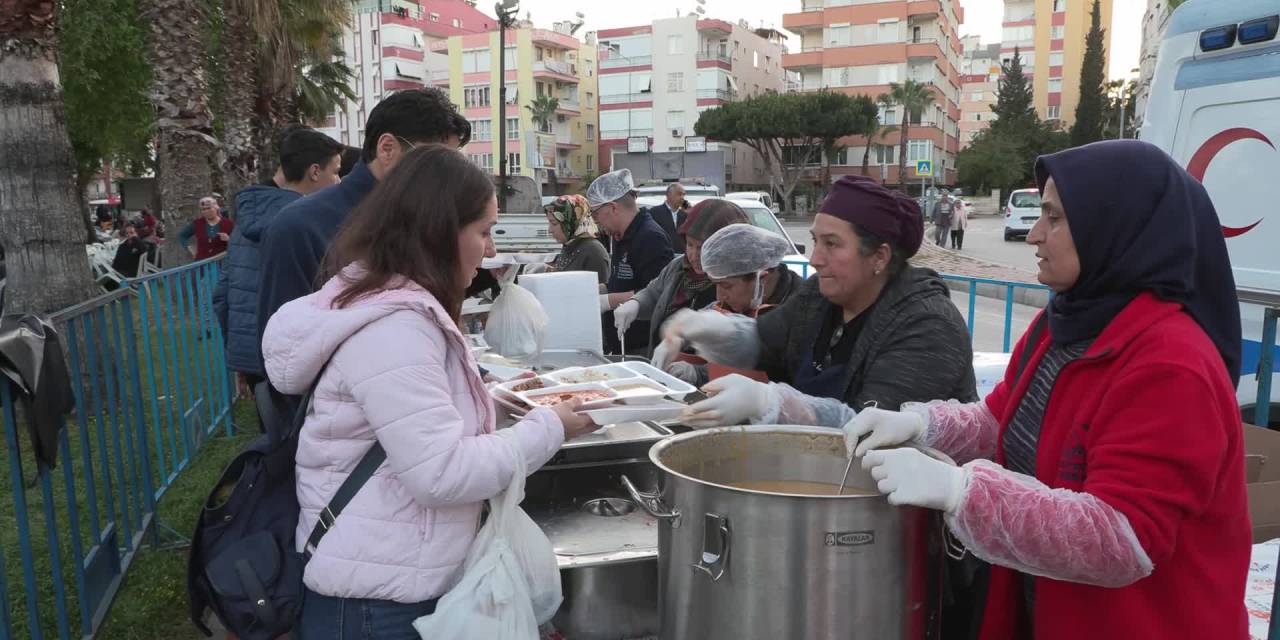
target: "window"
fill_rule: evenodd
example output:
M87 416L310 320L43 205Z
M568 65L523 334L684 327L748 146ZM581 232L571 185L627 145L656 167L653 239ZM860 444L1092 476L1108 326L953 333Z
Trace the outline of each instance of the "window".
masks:
M486 86L480 86L476 87L468 87L464 88L464 107L468 108L477 107L485 107L490 105L490 87Z
M439 22L440 16L438 13L432 12L429 15L430 21L435 22Z
M506 69L514 69L517 65L517 49L514 47L504 47L504 62Z
M975 102L983 100L985 96L985 92L979 91L977 92L972 92L970 95L970 101L975 101Z
M480 50L478 51L469 51L463 52L462 59L463 73L487 72L490 70L490 55L488 50Z
M471 128L472 135L471 139L475 141L487 141L492 139L491 126L491 120L487 119L476 119L471 121Z
M1050 32L1050 38L1053 40L1057 40L1064 39L1065 35L1065 26L1061 25L1056 26L1052 26Z
M973 114L973 120L976 121L980 122L982 119L982 114L979 112L977 112Z
M1057 105L1052 105L1047 107L1046 118L1049 120L1060 120L1060 111L1061 107Z
M907 164L914 165L918 162L932 160L933 143L929 140L908 140L908 153Z
M544 50L541 48L535 48L535 60L540 61L544 60Z
M371 41L372 45L377 46L379 37L379 31L375 30L371 32Z
M919 26L912 26L912 42L917 43L921 42L922 34L922 28Z
M682 36L678 35L670 35L667 39L667 47L669 55L679 55L683 54L683 45Z
M882 125L895 125L899 124L898 113L897 109L892 107L889 108L881 107L880 120Z
M455 18L452 21L452 26L456 28L462 28L462 23L461 19Z
M586 127L585 137L586 141L595 141L595 125L591 124L587 124Z
M1034 26L1017 26L1013 27L1005 27L1002 34L1004 43L1008 44L1031 41L1034 37Z
M1049 67L1059 67L1063 66L1064 62L1064 52L1051 52L1049 58Z
M520 153L508 153L508 175L515 174L519 174L521 171L521 160Z
M585 155L585 167L587 171L594 171L594 155Z
M838 47L849 46L851 42L851 26L847 24L833 25L827 27L825 40L827 47Z
M683 76L683 72L667 73L667 92L680 92L684 90Z
M586 99L587 105L593 105L595 102L595 98L593 92L586 92Z
M668 111L666 120L668 128L674 130L682 130L684 126L684 111Z
M470 154L469 157L472 162L484 170L491 173L493 172L493 153L485 153L483 154Z
M1048 81L1048 91L1051 93L1062 93L1063 82L1062 78L1050 78Z
M1066 0L1054 0L1053 5L1053 12L1062 12L1066 10Z
M877 70L878 78L877 83L882 85L899 81L899 65L893 64L888 65L879 65Z
M879 24L877 31L877 42L882 43L894 43L899 41L899 22L895 20L891 22L883 22Z
M896 164L896 159L897 145L886 145L880 144L875 146L876 163L882 165L891 165Z
M753 68L759 68L759 51L753 51Z
M506 122L506 127L507 139L519 139L519 118L508 118Z

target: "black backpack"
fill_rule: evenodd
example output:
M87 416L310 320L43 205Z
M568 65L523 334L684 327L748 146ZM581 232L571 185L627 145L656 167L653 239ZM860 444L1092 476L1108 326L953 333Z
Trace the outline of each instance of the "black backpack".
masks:
M296 495L295 462L299 434L320 376L297 406L292 398L278 395L274 390L258 394L259 411L266 433L249 444L226 468L207 500L194 530L188 562L187 581L191 620L207 636L213 635L203 622L206 609L211 609L227 630L242 640L273 640L291 631L301 613L304 590L302 579L305 563L339 514L387 457L382 445L375 442L331 500L313 530L304 553L296 553L295 536L300 510Z

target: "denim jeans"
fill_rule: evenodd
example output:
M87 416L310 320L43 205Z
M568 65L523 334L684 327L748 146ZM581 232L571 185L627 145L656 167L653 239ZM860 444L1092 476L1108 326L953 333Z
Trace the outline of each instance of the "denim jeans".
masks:
M419 640L419 635L411 624L419 617L433 613L436 607L436 600L407 604L384 600L344 598L331 597L318 594L308 589L305 595L301 619L295 636L301 640Z

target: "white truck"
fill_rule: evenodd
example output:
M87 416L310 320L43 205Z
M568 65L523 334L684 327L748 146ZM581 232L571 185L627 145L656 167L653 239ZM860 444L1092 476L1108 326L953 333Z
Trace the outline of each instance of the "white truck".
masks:
M1257 375L1265 309L1280 307L1280 213L1276 209L1276 185L1270 183L1280 167L1280 41L1276 38L1280 19L1280 3L1275 0L1189 0L1171 15L1159 51L1148 104L1139 137L1162 148L1205 185L1220 217L1233 266L1241 308L1244 340L1241 379L1237 395L1247 421L1253 418L1257 395ZM1274 425L1280 417L1279 383L1271 388L1270 420Z

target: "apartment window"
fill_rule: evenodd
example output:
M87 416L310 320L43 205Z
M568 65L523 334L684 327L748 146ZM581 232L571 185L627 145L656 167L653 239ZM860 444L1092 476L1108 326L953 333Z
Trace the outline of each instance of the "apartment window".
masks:
M882 85L899 81L899 65L893 64L889 65L879 65L877 71L878 78L877 83Z
M1048 87L1047 85L1048 92L1053 93L1061 93L1062 91L1063 82L1062 78L1050 78L1048 81Z
M439 22L440 16L438 13L432 12L429 15L430 21L435 22Z
M875 145L875 153L877 165L891 165L896 164L896 159L897 145L882 145Z
M976 121L980 122L982 119L982 114L979 112L973 114L973 120Z
M1054 0L1053 5L1053 12L1061 12L1066 10L1066 6L1067 4L1066 0Z
M452 26L456 28L462 28L462 20L455 17L452 21Z
M518 89L516 84L505 84L506 96L506 104L518 104Z
M912 26L912 42L917 43L921 42L922 36L922 28L919 26Z
M487 72L490 70L490 53L486 50L463 52L462 59L462 70L464 73Z
M826 30L826 46L831 47L838 47L849 46L851 43L851 26L847 24L828 26Z
M508 174L519 174L521 171L521 157L520 153L508 153Z
M880 118L882 125L899 125L898 112L896 108L883 108L882 106Z
M753 51L753 68L759 68L759 51Z
M490 87L486 86L481 86L477 87L468 87L464 88L464 107L468 108L477 107L485 107L490 105Z
M1052 105L1047 107L1046 118L1049 120L1060 120L1060 115L1061 107L1057 105Z
M912 166L921 161L928 161L932 160L933 143L929 140L908 140L908 152L907 163Z
M589 123L586 127L585 137L586 141L595 141L595 125Z
M1064 52L1051 52L1049 56L1049 67L1059 67L1063 66L1064 62Z
M970 94L970 101L975 101L975 102L984 100L985 92L978 91L980 92L974 92Z
M666 120L668 128L672 130L682 130L684 126L684 111L668 111Z
M594 155L585 155L585 167L587 171L594 171Z
M535 48L535 60L540 61L544 60L544 50L541 48Z
M508 139L519 139L519 118L508 118L506 122L506 131Z
M471 154L469 157L474 164L486 171L492 173L493 169L493 153L485 153L483 154Z
M587 105L592 105L595 101L594 94L591 92L586 92L586 99Z
M670 35L667 39L667 47L669 55L683 55L683 43L682 36L678 35Z
M682 92L684 89L683 76L683 72L667 73L667 88L668 92Z
M891 22L883 22L878 25L877 34L877 41L880 43L895 43L899 41L899 22L895 20Z
M472 131L472 135L471 139L475 141L487 141L492 139L491 126L491 120L487 119L476 119L471 121Z
M1059 25L1057 26L1052 26L1050 32L1050 38L1053 40L1059 40L1064 39L1065 35L1065 25Z

